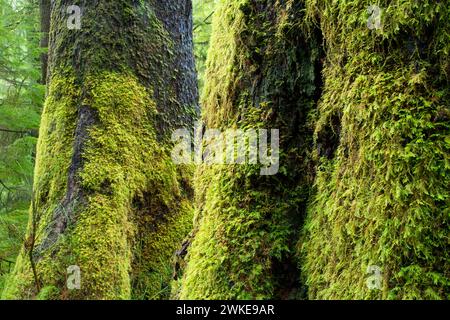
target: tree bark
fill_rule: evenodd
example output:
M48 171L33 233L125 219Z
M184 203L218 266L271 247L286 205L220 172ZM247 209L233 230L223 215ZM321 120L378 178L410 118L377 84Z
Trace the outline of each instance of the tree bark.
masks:
M380 10L368 10L366 1L331 1L310 1L309 14L321 27L326 45L327 61L324 70L325 84L316 127L316 152L319 162L315 196L312 200L301 249L304 258L302 264L311 299L447 299L449 290L448 211L449 187L448 147L444 147L448 134L450 95L448 88L450 78L448 53L450 48L448 37L443 31L450 28L450 1L405 1L398 5L388 1L376 2ZM381 12L380 23L377 28L375 14Z
M30 265L23 253L19 256L14 273L4 292L6 298L110 299L126 298L155 299L167 296L170 291L172 253L191 229L190 186L189 174L181 174L170 158L170 132L179 127L192 126L198 110L196 80L192 48L192 27L191 4L189 0L153 1L52 1L49 53L49 87L41 125L34 184L36 208L39 217L37 237L33 255L42 288L39 293L33 288ZM67 267L77 265L81 270L81 289L71 291L66 284L68 278ZM68 29L68 7L75 4L81 8L81 29Z
M40 17L41 33L40 47L44 49L48 48L49 39L50 23L50 19L51 9L50 0L40 0ZM48 55L48 54L43 52L41 55L41 84L45 85L47 82Z
M182 299L287 299L301 296L301 287L295 249L303 219L314 173L308 158L312 145L312 129L307 120L320 93L320 40L314 32L308 36L302 28L304 1L244 1L225 0L220 2L214 16L212 42L207 65L205 94L203 98L204 122L207 129L217 128L223 131L230 129L276 129L280 129L280 168L276 175L261 176L262 165L241 165L213 166L206 164L198 169L199 182L196 188L199 211L195 219L195 228L187 255L186 267L178 294Z

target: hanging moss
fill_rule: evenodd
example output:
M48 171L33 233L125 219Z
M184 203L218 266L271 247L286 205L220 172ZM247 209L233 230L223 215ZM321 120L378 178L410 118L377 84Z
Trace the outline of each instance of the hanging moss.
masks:
M74 78L60 79L55 78L49 89L49 94L42 115L37 151L38 149L38 154L35 169L35 174L41 178L35 182L34 189L42 191L36 195L36 201L42 201L39 199L44 199L49 202L41 216L48 219L49 213L56 208L58 199L63 196L66 190L68 171L68 167L73 149L73 135L75 130L76 118L76 98L79 94L74 84ZM26 290L25 295L31 293L34 280L30 267L30 262L27 258L27 254L23 248L16 262L14 271L10 278L6 283L2 298L10 299L22 296ZM30 218L28 229L32 228ZM41 161L44 159L51 159L54 161ZM58 123L55 119L59 119Z
M230 129L280 129L281 167L278 174L273 176L260 176L260 165L204 165L199 168L195 187L197 193L195 227L186 259L186 267L175 296L184 299L247 299L294 298L300 295L300 286L295 257L295 244L303 217L312 174L307 159L312 141L312 133L308 115L314 103L318 88L318 61L319 51L316 37L312 35L307 41L301 26L303 4L297 1L274 1L224 0L219 2L213 22L213 32L207 66L205 91L203 96L204 120L207 128Z
M311 21L320 24L326 45L327 58L324 70L324 91L319 106L319 117L316 127L316 157L319 167L315 184L315 197L309 211L305 233L298 246L303 256L302 267L311 299L447 299L450 291L448 238L449 228L449 112L450 99L449 82L449 51L450 1L406 1L377 1L377 5L382 9L381 28L372 30L366 26L369 18L366 1L308 1L308 11ZM367 281L372 274L366 272L369 266L378 266L382 271L381 290L369 290Z

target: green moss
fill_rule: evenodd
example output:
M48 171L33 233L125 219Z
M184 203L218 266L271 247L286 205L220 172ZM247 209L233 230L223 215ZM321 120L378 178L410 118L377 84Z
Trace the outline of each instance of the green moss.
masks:
M134 289L132 299L169 299L172 289L172 283L174 268L173 261L175 252L181 244L180 239L187 236L192 229L192 222L193 218L192 209L190 202L185 201L180 204L181 208L182 216L174 216L159 222L155 217L141 221L141 229L156 228L152 237L140 238L136 246L134 264L137 267L133 269L131 281Z
M35 168L35 176L40 177L34 181L34 190L38 190L34 196L43 221L51 221L52 211L56 208L58 201L65 193L70 160L72 153L73 138L76 121L76 100L79 93L75 86L73 77L63 78L54 77L50 87L48 97L43 110L37 149L37 158ZM24 248L17 260L13 274L8 278L2 297L7 299L22 296L28 296L32 291L30 283L33 283L29 262L25 256ZM31 218L30 216L28 229L30 229ZM44 232L42 226L38 233Z
M309 298L316 299L447 299L449 290L449 260L448 245L450 176L448 158L449 110L450 105L448 64L449 42L447 33L450 19L449 2L417 1L377 1L378 6L382 9L382 27L379 31L367 28L368 13L366 1L310 1L309 14L320 24L327 46L327 61L324 71L325 85L319 108L319 117L316 127L317 160L319 165L315 186L315 196L310 209L304 237L298 244L303 256L303 273L309 288ZM366 274L367 266L378 265L383 271L382 290L369 290L366 282L371 274ZM322 152L323 141L336 142L330 153Z
M313 104L316 87L316 74L315 64L318 54L315 37L308 44L301 29L302 3L293 1L282 3L275 1L230 1L219 1L213 23L212 45L208 57L205 90L203 94L204 122L208 128L231 129L281 129L281 162L280 174L268 177L260 176L260 165L201 166L198 170L195 188L197 196L195 226L186 260L187 264L179 291L174 294L182 299L252 299L291 298L298 296L300 285L294 257L295 245L309 192L307 154L312 141L307 116ZM304 134L305 139L292 140ZM296 50L298 44L305 50Z
M59 294L59 289L53 286L48 286L43 288L42 288L38 296L37 297L38 300L47 300L58 299L60 295Z
M0 255L4 260L0 260L0 293L2 292L5 285L6 280L11 272L13 271L14 265L6 261L14 262L21 248L22 243L20 242L25 235L28 218L28 209L27 211L28 201L23 201L23 203L19 203L15 209L2 213L0 217Z
M154 257L154 261L147 261L158 275L165 278L166 283L170 282L170 275L159 273L160 269L170 263L174 252L189 227L189 208L185 203L181 205L183 197L178 180L178 172L170 160L166 147L157 142L156 133L151 121L156 112L155 104L150 98L152 94L139 84L138 80L131 75L106 72L87 76L83 87L85 94L82 103L93 109L97 118L95 124L89 128L89 135L83 155L83 167L77 175L84 197L72 203L76 215L67 229L36 263L42 285L60 288L60 298L98 298L105 299L130 298L133 290L130 279L133 269L145 268L132 262L138 259L137 239L146 241L138 246L148 256ZM54 75L43 119L37 169L37 190L51 192L45 196L46 203L38 208L46 211L42 225L42 235L38 240L38 246L47 235L46 228L51 228L54 210L58 204L67 180L72 144L64 138L73 135L73 127L76 122L72 115L74 111L73 103L80 100L80 95L64 104L57 97L68 100L67 92L79 92L80 90L65 91L65 96L57 90L64 81ZM16 266L14 280L8 291L15 291L18 296L33 297L33 280L30 276L29 264L23 253ZM81 290L70 291L65 287L66 271L69 265L78 265L82 271ZM141 290L147 290L149 298L158 298L160 289L152 276ZM70 123L70 128L52 128L52 120L59 124ZM140 228L148 220L153 220L152 228ZM6 292L5 297L13 297L16 295ZM55 139L49 141L49 135Z
M177 64L179 55L190 54L177 47L170 29L163 21L167 16L157 16L160 2L133 2L122 0L83 4L82 30L71 30L67 28L66 6L80 3L58 0L53 5L49 49L51 58L49 64L51 78L41 126L35 175L34 214L38 216L38 237L33 253L39 279L39 291L33 277L28 254L28 246L22 250L4 293L5 298L30 298L55 296L57 287L60 299L93 299L162 298L168 294L161 289L172 280L167 270L178 245L192 227L192 211L188 204L190 180L170 160L169 130L192 123L196 90L180 89L178 78L183 78ZM81 268L81 290L68 290L66 286L67 268L75 264ZM175 7L167 5L167 15L174 13ZM29 235L32 229L30 218Z

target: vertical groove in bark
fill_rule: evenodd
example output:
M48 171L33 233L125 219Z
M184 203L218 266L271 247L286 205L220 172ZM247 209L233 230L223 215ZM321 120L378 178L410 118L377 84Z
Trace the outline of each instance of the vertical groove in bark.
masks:
M274 129L280 129L280 170L275 176L261 176L259 165L202 166L198 171L199 180L196 186L198 209L192 243L188 249L187 264L178 295L183 299L243 299L298 298L302 295L296 256L296 244L304 216L314 173L308 160L312 145L312 128L309 117L320 92L320 40L313 34L309 36L303 29L304 1L245 1L221 0L218 5L213 24L212 46L208 57L205 92L203 98L204 118L207 128Z

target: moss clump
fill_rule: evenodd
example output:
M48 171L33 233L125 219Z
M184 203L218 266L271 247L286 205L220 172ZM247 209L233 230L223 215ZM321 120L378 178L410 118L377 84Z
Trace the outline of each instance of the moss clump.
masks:
M132 297L159 298L168 295L162 290L172 277L166 270L176 249L191 227L192 210L188 204L190 181L175 167L170 158L169 132L176 127L191 124L195 113L196 90L184 85L195 81L188 34L181 39L173 26L189 24L189 16L175 14L181 5L172 1L138 1L132 2L123 0L94 2L60 0L53 4L49 51L50 84L41 126L35 177L35 191L32 214L38 217L37 237L33 257L39 280L36 285L30 265L28 240L17 262L4 294L5 298L25 298L48 297L48 291L62 299L124 299ZM82 28L78 30L68 30L66 8L70 5L80 5L83 11ZM75 264L81 268L81 290L68 290L66 284L67 268ZM30 219L28 237L30 241L33 228Z
M278 174L273 176L260 176L260 165L200 166L194 188L197 192L195 226L186 260L187 264L177 297L184 299L252 299L287 298L299 297L300 286L295 258L295 246L309 193L310 170L308 166L307 155L312 142L312 134L308 119L308 115L314 103L317 86L317 59L319 54L318 45L313 35L308 43L301 27L303 4L299 2L228 0L219 2L213 22L212 46L209 53L206 75L206 84L203 97L204 121L208 128L231 129L279 129L281 137L281 167Z
M59 199L63 197L66 189L70 159L73 152L73 138L76 122L76 100L80 93L74 83L74 77L60 78L55 76L48 90L48 97L43 109L37 151L37 156L35 170L35 176L40 177L34 181L34 190L38 190L34 196L37 204L40 209L40 214L42 221L51 219L51 213L56 207ZM2 298L9 299L18 298L23 296L30 297L34 280L30 268L30 263L26 257L26 253L23 248L17 260L13 273L6 282ZM30 218L28 229L30 231L31 221ZM43 226L38 232L43 233Z
M37 270L42 284L60 289L60 298L98 298L105 299L130 298L133 290L130 279L130 273L140 266L133 262L140 259L139 255L153 256L152 272L159 272L161 268L171 262L172 255L189 226L189 207L185 204L178 180L178 172L169 157L166 147L157 142L155 130L150 120L155 115L156 109L149 92L131 75L107 72L86 76L83 90L89 94L77 97L72 101L80 101L94 110L96 121L89 129L89 136L83 154L83 167L77 175L84 195L72 202L74 214L66 229L49 248L43 248L37 260ZM60 188L65 186L69 161L45 153L51 149L45 134L40 144L37 172L42 172L48 165L48 170L57 170L55 164L43 159L55 159L64 166L57 175L37 175L38 187L49 177L50 183L60 183ZM27 258L22 254L17 263L14 278L6 297L31 297L36 294ZM62 108L70 115L73 106L70 102L63 104L55 98L61 95L57 87L65 81L54 75L41 131L45 133L52 124L44 120L55 115L51 110ZM48 236L59 198L51 193L43 198L47 200L38 210L45 210L42 222L42 235L38 240L38 249ZM71 120L71 130L52 132L54 149L67 151L60 156L70 155L71 145L64 140L64 133L71 135L74 121L58 111L59 123ZM78 265L82 273L82 289L70 291L65 287L66 271L69 265ZM159 289L150 275L149 286L138 290L150 290L148 297L159 298ZM142 235L140 226L149 220L153 221L152 228L147 228ZM171 275L160 274L168 284ZM137 244L137 239L145 241L145 245ZM145 277L145 273L140 273L140 277ZM40 186L39 190L48 190ZM140 251L135 250L139 245ZM54 179L60 176L61 180Z
M378 6L382 9L381 30L370 30L367 26L367 1L309 1L309 13L320 25L326 42L327 60L324 71L325 85L319 108L319 117L316 128L316 156L319 166L315 187L315 197L310 208L304 237L298 244L304 258L302 264L311 299L448 299L450 277L448 242L449 220L449 192L450 176L448 159L449 145L449 54L450 44L447 31L450 26L449 1L377 1ZM383 272L380 290L369 290L367 266L378 265Z
M187 236L192 229L193 211L190 201L185 200L179 204L179 210L182 214L174 215L166 217L158 216L149 217L140 220L139 225L141 230L152 235L151 237L139 237L135 245L133 267L133 271L131 275L131 281L133 289L132 295L132 299L169 299L172 290L173 268L173 261L175 252L179 247L183 238Z

